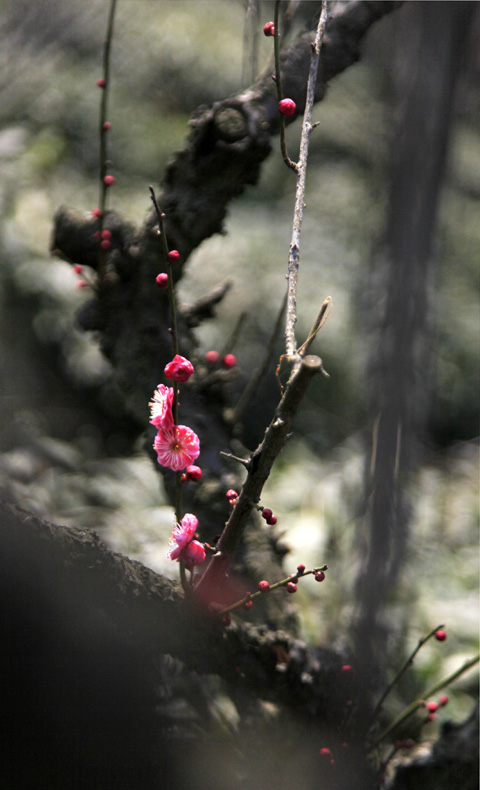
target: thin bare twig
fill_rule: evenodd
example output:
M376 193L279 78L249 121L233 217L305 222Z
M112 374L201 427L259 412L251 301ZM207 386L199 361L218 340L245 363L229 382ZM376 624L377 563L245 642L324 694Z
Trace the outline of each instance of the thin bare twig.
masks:
M322 7L314 43L312 47L312 56L307 88L307 95L301 135L299 158L297 165L297 182L293 224L288 263L287 309L285 335L287 356L296 356L295 324L297 319L296 310L296 301L300 247L300 238L304 207L307 162L310 137L313 127L311 123L318 69L320 50L324 34L328 10L327 0L322 0Z
M436 631L444 627L441 623L433 629L423 638L419 640L415 648L402 666L395 675L391 682L387 686L380 698L371 716L371 723L375 720L382 707L383 703L390 692L394 687L402 676L413 663L415 656L424 644L435 635Z
M423 696L415 700L402 711L396 718L381 734L372 744L369 751L373 751L379 744L407 718L423 705L424 701L440 690L451 684L455 680L478 663L480 659L480 655L477 655L468 660L458 669L446 677L442 679L426 690Z
M225 563L239 544L251 512L260 498L261 492L272 468L274 462L284 445L291 428L292 422L312 377L321 371L322 363L319 357L311 355L302 359L292 372L283 395L261 443L252 454L247 464L247 476L217 545L218 552L212 557L210 564L196 586L196 590L201 594L203 589L208 589L210 583L225 567Z
M274 49L275 71L275 81L277 93L277 99L279 103L284 98L283 95L281 80L280 57L280 43L279 20L279 14L280 0L276 0L274 16ZM286 141L286 131L285 116L280 113L280 140L282 156L286 165L296 173L298 172L296 163L288 156Z
M286 305L286 293L278 313L274 328L266 347L261 365L254 370L242 394L232 412L229 420L234 424L238 423L245 410L250 402L253 395L257 389L270 364L275 343L279 335Z
M332 301L331 297L328 296L323 303L308 336L302 345L298 350L298 354L303 356L308 353L310 347L316 336L327 320L330 313Z
M111 0L108 19L106 36L104 44L103 57L103 71L102 76L105 82L101 95L99 127L100 143L100 186L99 207L102 213L100 220L100 231L103 224L103 216L106 206L106 200L108 188L104 180L107 170L108 163L107 156L107 137L108 129L104 126L107 119L108 100L110 91L110 85L109 81L110 71L110 57L113 34L114 20L117 0Z

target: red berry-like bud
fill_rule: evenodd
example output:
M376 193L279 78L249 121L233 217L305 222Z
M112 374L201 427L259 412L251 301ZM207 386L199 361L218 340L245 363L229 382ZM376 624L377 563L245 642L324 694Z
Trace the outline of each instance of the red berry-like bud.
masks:
M228 354L223 357L222 363L225 368L230 369L236 366L237 362L235 355L232 354Z
M325 578L325 573L322 571L317 571L315 574L315 580L318 582L323 582Z
M441 695L439 699L439 702L441 706L443 706L447 705L449 701L449 697L446 695Z
M253 602L252 600L248 600L243 604L243 608L248 611L250 609L253 607Z
M104 180L104 184L108 187L109 187L115 184L116 180L114 176L110 175L106 175L103 180Z
M104 89L106 86L106 80L103 78L99 78L96 83L98 87Z
M343 665L341 669L342 674L348 674L352 672L352 666L350 665Z
M285 116L292 116L296 110L296 104L292 99L286 98L279 101L278 108L280 113Z
M187 476L186 473L182 473L181 477L181 481L184 482L187 480Z
M79 280L75 283L75 287L78 289L81 289L87 287L88 285L89 284L85 281L83 280Z
M156 282L158 286L160 289L164 289L168 288L168 275L165 273L159 273L156 278Z
M73 268L75 273L79 275L83 272L83 266L78 264L75 264Z
M111 247L111 241L108 239L103 239L100 244L101 249L102 249L105 251L109 250Z
M446 640L447 639L447 635L445 631L441 629L440 629L435 632L434 637L435 635L436 640L441 642Z
M432 712L428 715L427 720L427 722L431 722L435 721L436 717L436 714L433 712Z
M271 509L267 508L263 508L261 515L266 520L270 518L273 514Z
M219 354L216 350L212 350L205 353L205 360L208 364L213 365L217 363L219 359Z
M105 229L105 230L102 231L101 236L102 239L110 239L112 238L112 234L110 230Z
M92 215L96 218L100 218L103 214L102 210L98 208L96 208L91 211Z
M226 493L226 497L229 501L238 497L238 493L234 490L233 489L229 489Z
M433 701L427 703L426 707L429 712L432 713L436 712L438 708L439 707L437 702Z
M273 515L266 520L266 524L270 526L274 526L277 522L277 517Z
M287 592L291 594L295 593L297 590L297 586L296 584L292 582L288 582L286 586Z
M305 570L306 566L304 564L300 564L297 566L297 570L299 574L303 574L303 573Z
M190 480L196 482L200 480L202 476L202 472L201 468L195 465L191 465L186 468L185 477Z
M275 28L274 24L271 20L270 22L266 23L263 28L263 32L266 37L271 37L275 35Z
M104 122L106 123L102 124L102 128L104 132L108 132L112 127L112 125L109 120Z
M270 587L269 581L263 580L258 583L258 587L261 592L266 592Z
M331 759L332 755L331 749L324 747L320 749L320 755L322 758L326 758Z
M178 262L180 258L180 254L177 250L173 250L169 252L167 256L168 262L172 264Z

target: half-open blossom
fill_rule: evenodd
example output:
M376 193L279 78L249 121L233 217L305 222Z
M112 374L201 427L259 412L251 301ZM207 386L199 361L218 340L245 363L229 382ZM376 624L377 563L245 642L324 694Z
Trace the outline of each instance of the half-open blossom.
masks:
M170 388L160 383L154 392L153 399L149 404L151 415L150 423L158 428L166 429L167 430L173 428L174 424L172 408L173 404L174 393L173 388Z
M181 524L176 524L173 530L172 536L170 540L170 550L168 554L171 560L177 560L181 558L186 547L190 542L197 531L198 523L198 518L191 513L185 513Z
M166 365L164 371L167 378L172 379L177 382L186 382L194 372L194 368L191 362L183 356L177 354L171 362Z
M178 472L193 463L200 454L200 444L198 436L188 427L181 425L173 425L173 427L166 429L160 428L154 440L154 448L157 453L158 461L161 465Z
M188 543L184 550L183 557L187 568L191 568L204 562L206 555L204 547L198 540L193 540Z

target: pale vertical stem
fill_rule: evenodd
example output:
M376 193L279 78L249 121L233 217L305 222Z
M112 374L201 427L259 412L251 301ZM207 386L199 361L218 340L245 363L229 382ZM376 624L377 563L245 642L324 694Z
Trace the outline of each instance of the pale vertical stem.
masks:
M293 224L288 263L287 309L285 335L287 356L294 356L297 349L295 334L295 325L297 320L296 305L300 248L300 239L303 216L305 205L304 201L305 195L306 173L310 137L313 127L311 123L321 44L323 39L328 11L328 0L322 0L322 7L314 43L312 47L312 57L308 80L306 102L302 127L299 157L297 164L297 180Z

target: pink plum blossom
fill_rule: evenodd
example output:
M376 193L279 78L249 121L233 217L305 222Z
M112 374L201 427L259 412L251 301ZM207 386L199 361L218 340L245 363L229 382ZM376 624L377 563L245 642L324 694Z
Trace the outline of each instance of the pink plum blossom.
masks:
M153 400L149 404L151 411L151 416L150 423L156 427L167 430L171 429L174 425L173 414L172 410L174 393L173 388L167 387L163 384L159 384L153 396Z
M186 382L194 372L194 368L191 362L183 356L177 354L171 362L166 365L164 371L167 378L172 379L177 382Z
M182 519L181 525L177 524L174 528L170 542L170 546L169 559L176 560L183 556L183 553L186 547L192 540L196 532L198 525L198 520L195 515L187 513Z
M181 425L173 426L169 428L160 427L154 441L154 448L157 453L159 463L163 466L177 472L192 464L200 454L200 444L198 436L188 427Z
M204 562L206 555L204 547L198 540L192 540L185 548L183 556L187 568L191 568Z

